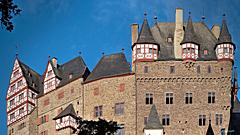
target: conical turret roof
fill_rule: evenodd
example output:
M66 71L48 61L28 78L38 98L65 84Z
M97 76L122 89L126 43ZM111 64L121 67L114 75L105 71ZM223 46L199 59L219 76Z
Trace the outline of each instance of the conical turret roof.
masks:
M233 45L232 40L232 39L228 29L227 24L225 19L223 19L220 33L217 43L218 46L218 44L227 43L232 43Z
M214 135L214 134L211 124L211 120L209 120L209 123L206 135Z
M160 122L158 113L155 105L153 105L150 112L148 119L147 125L146 125L145 129L163 129L163 127Z
M69 104L59 115L52 119L54 120L67 116L71 116L75 118L77 117L77 115L74 109L73 104Z
M194 43L199 45L198 39L195 33L192 20L191 16L189 16L187 26L184 33L184 37L181 43L181 44L188 43Z
M140 32L136 43L150 43L157 44L157 43L154 39L152 33L150 29L150 27L148 23L147 19L145 16Z

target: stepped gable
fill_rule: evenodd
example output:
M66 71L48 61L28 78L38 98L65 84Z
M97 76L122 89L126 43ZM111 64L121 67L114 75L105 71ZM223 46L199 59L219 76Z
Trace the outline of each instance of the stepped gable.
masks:
M173 22L159 22L151 28L152 34L155 40L159 45L160 43L160 55L159 60L175 60L174 53L174 36L170 37L172 38L172 42L167 42L167 37L168 39L169 35L174 35L175 27L175 23ZM216 37L215 37L211 31L206 25L205 23L201 22L193 22L193 26L194 28L195 34L201 47L200 46L199 56L198 60L217 60L216 54L214 48L217 41ZM208 55L204 55L204 51L205 49L208 50Z
M96 66L88 77L85 82L88 82L96 80L103 78L115 76L120 75L129 74L131 73L130 66L126 59L125 55L122 53L117 53L115 54L107 55L102 57Z
M155 104L153 104L151 110L150 109L150 114L149 114L147 123L144 129L163 129L163 127L161 123L160 122L159 117Z
M74 118L78 117L77 116L77 115L73 106L73 104L69 104L61 113L54 118L52 119L54 120L67 116L72 116Z

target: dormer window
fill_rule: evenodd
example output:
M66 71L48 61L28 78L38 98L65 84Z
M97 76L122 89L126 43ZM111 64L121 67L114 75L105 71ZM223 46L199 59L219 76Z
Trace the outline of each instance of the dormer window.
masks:
M69 79L72 79L73 75L72 73L70 74L69 75Z
M173 42L173 38L172 37L168 37L167 40L168 43L172 43Z

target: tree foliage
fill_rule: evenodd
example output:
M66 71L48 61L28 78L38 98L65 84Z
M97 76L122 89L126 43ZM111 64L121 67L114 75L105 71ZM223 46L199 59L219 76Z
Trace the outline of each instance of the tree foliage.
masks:
M98 121L92 121L94 120L87 121L89 120L83 120L83 119L79 117L77 120L77 122L78 126L76 131L75 132L79 135L114 135L115 132L119 129L120 129L120 128L117 123L118 122L112 121L107 121L103 119L99 118Z
M21 10L16 4L14 4L13 0L0 0L0 20L2 29L4 26L8 32L9 30L10 32L12 31L14 27L12 22L12 18L15 16L20 14Z

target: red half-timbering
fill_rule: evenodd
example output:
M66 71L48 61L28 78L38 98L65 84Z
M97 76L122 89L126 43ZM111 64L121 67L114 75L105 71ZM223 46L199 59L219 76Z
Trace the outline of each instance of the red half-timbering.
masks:
M70 127L71 128L76 129L77 127L76 119L71 116L64 116L66 117L59 118L55 120L56 124L56 130L58 130Z
M234 46L232 44L228 43L224 44L220 44L216 46L216 49L215 49L218 60L228 60L233 61L234 57Z
M14 65L10 80L9 87L7 93L6 102L7 100L7 124L9 125L23 118L31 112L35 106L36 102L35 98L37 94L37 93L30 88L29 89L27 81L25 78L22 69L20 65L21 64L19 60L17 59L16 58Z
M48 62L46 72L45 70L44 79L44 93L47 93L55 89L56 89L56 88L60 82L60 81L57 77L54 71L54 68L57 68L57 64L56 63L54 64L51 64L51 62L53 63L53 60Z
M195 61L199 56L199 46L197 44L189 43L186 43L182 44L182 56L183 60L193 60Z
M159 53L158 55L159 50L158 45L152 44L136 44L133 48L132 56L133 62L138 61L152 61L157 60Z

